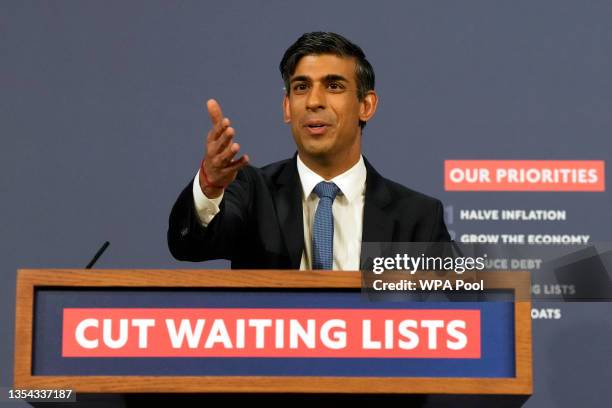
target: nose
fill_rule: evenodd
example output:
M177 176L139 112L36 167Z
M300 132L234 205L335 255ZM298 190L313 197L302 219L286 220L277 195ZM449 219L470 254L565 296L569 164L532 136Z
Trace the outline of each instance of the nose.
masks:
M326 105L325 90L321 85L315 85L311 87L311 88L307 96L306 107L308 110L315 111L320 109L324 109Z

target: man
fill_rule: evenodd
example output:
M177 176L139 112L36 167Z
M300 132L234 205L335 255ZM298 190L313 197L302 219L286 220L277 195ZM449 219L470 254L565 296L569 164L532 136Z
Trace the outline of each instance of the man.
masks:
M283 104L284 121L290 125L297 148L297 156L258 169L248 165L248 155L235 158L241 147L234 140L235 133L228 118L224 118L217 102L209 99L207 106L213 126L208 135L205 155L195 179L183 190L173 208L169 219L168 242L171 253L179 260L200 261L223 258L231 260L232 268L245 269L273 268L284 269L327 269L358 270L365 262L361 255L361 242L436 242L449 240L440 202L381 177L361 155L362 129L375 114L378 98L374 89L374 73L361 48L335 33L315 32L304 34L285 53L279 66L286 88Z

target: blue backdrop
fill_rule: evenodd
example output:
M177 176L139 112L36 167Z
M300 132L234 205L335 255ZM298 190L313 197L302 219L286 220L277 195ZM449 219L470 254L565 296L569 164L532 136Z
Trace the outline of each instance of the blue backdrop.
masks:
M452 193L443 191L443 162L447 159L504 159L609 160L612 152L612 24L612 5L609 1L529 0L511 1L318 1L129 1L45 2L3 0L0 4L0 192L0 231L2 238L0 316L0 387L12 385L15 284L17 267L83 267L105 239L112 245L97 265L104 268L224 267L226 262L186 265L172 260L165 242L168 212L178 193L197 171L209 122L202 102L215 96L235 125L237 138L256 166L291 156L295 147L281 114L282 83L276 67L286 47L305 31L326 30L340 32L363 47L376 72L380 105L376 116L364 132L364 154L384 176L443 200L449 211L449 228L456 233L552 233L589 234L592 241L610 241L612 218L610 193ZM612 308L609 303L538 303L534 329L535 393L526 407L606 406L612 401ZM460 221L457 211L463 208L565 209L568 219L557 222L504 222Z

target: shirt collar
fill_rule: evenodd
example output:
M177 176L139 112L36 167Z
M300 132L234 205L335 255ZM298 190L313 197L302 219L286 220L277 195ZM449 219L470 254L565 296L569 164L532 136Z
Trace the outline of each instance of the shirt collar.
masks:
M349 202L357 198L361 194L362 196L365 192L365 185L367 173L363 158L361 154L358 162L348 170L330 180L326 180L306 166L301 160L298 153L297 158L297 168L303 191L303 198L309 197L316 185L322 181L327 181L335 183Z

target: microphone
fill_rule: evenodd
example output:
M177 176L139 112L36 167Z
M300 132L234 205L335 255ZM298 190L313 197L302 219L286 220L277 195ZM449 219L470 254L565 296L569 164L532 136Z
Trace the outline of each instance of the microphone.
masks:
M108 247L110 245L109 241L105 241L103 244L85 268L86 269L91 269L94 264L96 263L99 258L104 252Z

